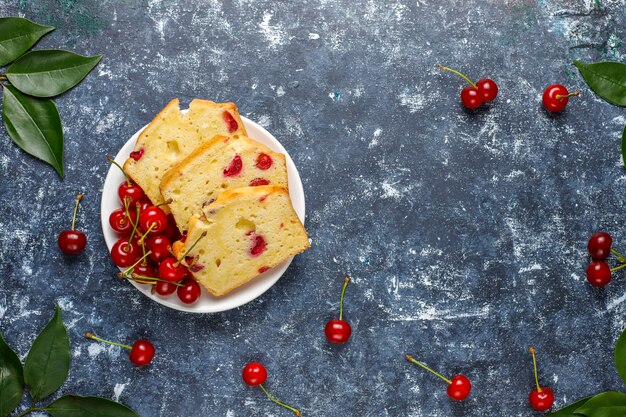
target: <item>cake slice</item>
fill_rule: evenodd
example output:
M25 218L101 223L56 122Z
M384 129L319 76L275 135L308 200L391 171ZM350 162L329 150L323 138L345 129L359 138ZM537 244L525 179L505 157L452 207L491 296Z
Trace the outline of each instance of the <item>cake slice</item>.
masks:
M178 99L174 99L166 106L142 132L137 140L134 150L124 164L124 170L144 191L153 204L159 204L164 202L160 192L159 185L164 174L188 155L201 144L211 139L217 134L235 138L246 136L246 132L235 103L216 103L209 101L196 99L192 101L186 114L181 113ZM164 210L168 211L166 206L162 206Z
M226 190L248 186L277 185L287 188L288 184L285 156L275 152L260 143L246 137L234 138L219 135L196 148L193 152L165 174L160 185L160 191L164 200L172 199L169 207L181 232L187 229L190 217L200 214L203 207L214 201L220 193Z
M285 188L278 186L269 186L247 187L226 191L220 194L217 200L204 208L205 216L191 217L185 242L179 241L174 243L173 248L175 255L179 258L189 250L185 260L196 280L215 296L222 296L289 258L304 251L310 246L307 233L292 206L290 196Z

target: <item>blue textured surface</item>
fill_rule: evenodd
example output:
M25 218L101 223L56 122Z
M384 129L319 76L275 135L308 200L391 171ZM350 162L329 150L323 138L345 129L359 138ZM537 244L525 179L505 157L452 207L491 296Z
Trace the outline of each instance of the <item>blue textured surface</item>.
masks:
M267 387L280 398L301 407L304 416L421 417L534 415L526 400L533 383L529 343L538 348L541 380L556 391L556 406L605 389L625 389L612 366L613 343L624 326L626 276L619 274L608 288L594 291L585 283L586 240L597 228L612 232L617 248L625 249L623 172L618 138L626 121L623 109L609 106L587 91L571 60L625 60L626 1L359 1L327 0L292 2L257 1L79 0L42 1L6 0L0 3L0 15L21 15L58 28L37 47L64 47L85 54L105 53L105 59L81 85L57 100L66 133L66 179L60 180L51 169L19 151L2 128L1 173L0 329L22 357L59 302L70 332L73 362L70 377L60 392L114 397L145 416L281 416L290 414L241 382L240 373L246 361L261 360L270 372ZM261 298L241 308L222 314L196 316L165 309L143 296L127 283L116 281L99 225L99 195L108 166L105 160L174 96L186 102L195 97L237 102L242 113L269 129L288 149L300 171L306 192L311 250L297 257L285 276ZM458 98L463 81L436 68L439 63L455 67L475 78L495 78L502 92L493 104L473 114L462 110ZM81 335L88 330L123 342L149 336L158 349L154 364L147 368L133 368L122 351L87 342ZM76 259L65 259L56 248L56 233L69 226L75 192L87 193L77 222L90 238L87 253ZM475 383L469 401L454 404L445 396L445 385L402 359L409 352L448 376L461 371ZM348 345L330 347L322 335L325 321L336 316L343 273L351 273L355 283L348 288L345 312L355 331ZM547 115L540 106L541 91L555 81L582 92L560 116Z

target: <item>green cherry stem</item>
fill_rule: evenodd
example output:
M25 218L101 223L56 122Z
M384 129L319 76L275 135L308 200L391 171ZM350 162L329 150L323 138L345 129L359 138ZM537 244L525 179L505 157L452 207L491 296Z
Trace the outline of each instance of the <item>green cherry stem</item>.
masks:
M626 257L625 257L614 249L612 248L611 247L611 252L618 257L618 261L621 263L625 263L626 261Z
M405 357L407 361L411 362L415 364L432 373L446 382L450 385L451 383L452 385L452 381L447 378L446 378L437 372L430 368L424 364L416 360L411 356L410 355L406 355Z
M122 275L127 276L132 273L135 267L145 260L147 256L151 255L151 251L146 252L141 258L128 268L125 270L119 273L118 276Z
M151 231L157 226L156 222L152 222L150 225L149 229L143 234L142 235L140 239L139 237L138 243L140 243L145 253L144 242L145 239Z
M542 390L539 383L538 376L537 365L536 356L536 352L534 348L530 347L529 346L529 350L532 356L533 360L533 364L535 380L537 388L537 392L541 394Z
M109 341L105 339L100 338L96 336L91 332L87 332L86 334L85 332L85 337L89 339L117 346L130 350L133 348L131 346Z
M182 260L186 258L187 256L194 248L199 242L200 240L206 236L207 232L205 230L200 236L192 245L177 261L175 265L176 266L178 266Z
M79 203L82 199L84 195L81 193L79 193L76 198L74 210L72 220L71 226L71 230L75 230L75 222L77 215L79 204Z
M122 172L125 178L126 183L130 186L131 184L131 182L128 176L122 167L110 156L108 156L107 159L107 161L113 164L119 168Z
M155 277L151 277L132 273L130 277L128 276L120 277L135 281L142 284L154 285L158 282L168 282L178 287L183 287L184 284L177 282L172 282L164 280L160 278Z
M626 268L626 263L623 264L618 266L610 269L611 272L617 271L621 269Z
M161 203L155 205L155 207L159 207L165 205L171 204L173 201L172 197L171 199L170 197L169 199Z
M477 85L468 78L468 77L461 73L457 71L447 67L440 65L439 64L439 68L442 70L448 71L453 73L459 76L468 82L473 88L477 89Z
M133 229L129 238L128 239L128 245L126 245L126 248L129 248L130 244L132 241L137 231L138 225L138 220L140 213L141 206L140 203L136 203L136 214L137 220L134 225ZM129 249L124 251L129 252Z
M300 411L297 409L282 402L277 399L267 391L263 385L259 385L259 386L268 397L270 400L279 405L291 411L298 417L302 416L301 415Z
M341 294L340 301L340 309L339 320L342 320L343 308L343 302L345 294L346 289L350 281L350 278L347 274L345 277L344 283Z

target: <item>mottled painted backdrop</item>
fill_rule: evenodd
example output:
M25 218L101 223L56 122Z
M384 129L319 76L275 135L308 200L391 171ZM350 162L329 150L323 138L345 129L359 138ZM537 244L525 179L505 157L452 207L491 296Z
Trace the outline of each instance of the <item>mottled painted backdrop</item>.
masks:
M68 48L84 54L105 53L105 59L81 85L58 99L66 136L66 179L60 180L52 169L19 151L1 127L0 280L0 329L22 357L59 302L70 332L73 362L70 376L60 393L96 394L116 399L136 409L143 416L284 416L290 414L243 384L239 373L246 362L260 359L271 373L266 386L280 398L301 407L304 416L421 417L534 415L526 401L533 382L529 343L538 348L542 382L555 388L557 405L603 390L625 388L612 367L613 343L626 324L626 274L619 274L608 288L594 291L585 281L586 240L597 228L612 232L617 247L626 250L624 171L620 159L620 133L626 122L624 110L602 102L587 89L571 61L625 60L626 0L547 1L374 1L318 0L286 2L258 0L2 0L0 15L20 15L57 28L37 48ZM99 200L108 165L105 160L174 96L185 102L197 97L236 102L243 114L263 125L285 145L300 170L307 197L307 226L314 247L296 259L279 283L253 303L223 314L191 315L169 310L147 299L127 283L117 281L101 234ZM438 63L453 66L476 78L493 77L501 88L496 102L472 114L463 110L458 99L463 80L437 69ZM88 342L81 335L88 330L122 341L148 336L159 350L153 366L141 369L130 366L125 351ZM56 233L69 226L75 192L87 193L77 222L89 235L89 249L77 259L64 258L56 248ZM475 384L470 400L454 404L445 396L445 384L403 360L409 352L447 375L463 371ZM351 273L355 284L348 288L345 310L355 332L348 345L331 347L322 336L325 321L336 316L343 273ZM555 81L582 92L561 115L550 116L540 106L541 91Z

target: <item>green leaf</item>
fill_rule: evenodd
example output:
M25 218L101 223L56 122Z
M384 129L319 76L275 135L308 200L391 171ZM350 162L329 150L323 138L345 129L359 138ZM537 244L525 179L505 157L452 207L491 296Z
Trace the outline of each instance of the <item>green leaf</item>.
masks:
M622 151L622 157L625 168L626 166L626 127L625 125L622 135L622 145L621 143Z
M0 332L0 416L4 417L10 414L21 402L23 394L24 382L22 365L18 357L6 343Z
M59 398L44 409L54 417L140 417L134 411L123 405L107 399L98 397L86 397L69 395Z
M618 373L624 382L626 384L626 328L617 340L614 352L614 362ZM626 128L624 131L626 136Z
M626 106L626 64L615 62L602 62L589 64L574 60L574 64L578 69L588 85L596 94L609 103L619 106Z
M26 52L44 35L54 29L54 27L39 25L27 19L16 17L5 17L0 19L0 66L4 66L12 62Z
M575 414L581 414L587 417L622 417L626 416L626 394L615 392L606 392L597 395L588 400L585 404L575 410Z
M70 347L68 334L62 320L61 309L57 306L53 317L35 340L29 352L25 362L24 371L25 380L29 387L31 396L35 402L44 398L56 391L63 383L68 375L70 364Z
M98 63L103 55L89 57L62 50L36 50L26 54L13 63L5 73L12 85L24 93L38 97L52 97L65 92L79 83Z
M588 400L593 397L589 396L581 399L569 405L550 413L545 414L546 417L579 417L581 416L573 413L588 401Z
M28 96L21 93L11 86L5 86L3 96L2 117L8 132L13 141L26 152L52 165L61 177L63 174L63 131L59 114L54 102L49 99L42 99Z

